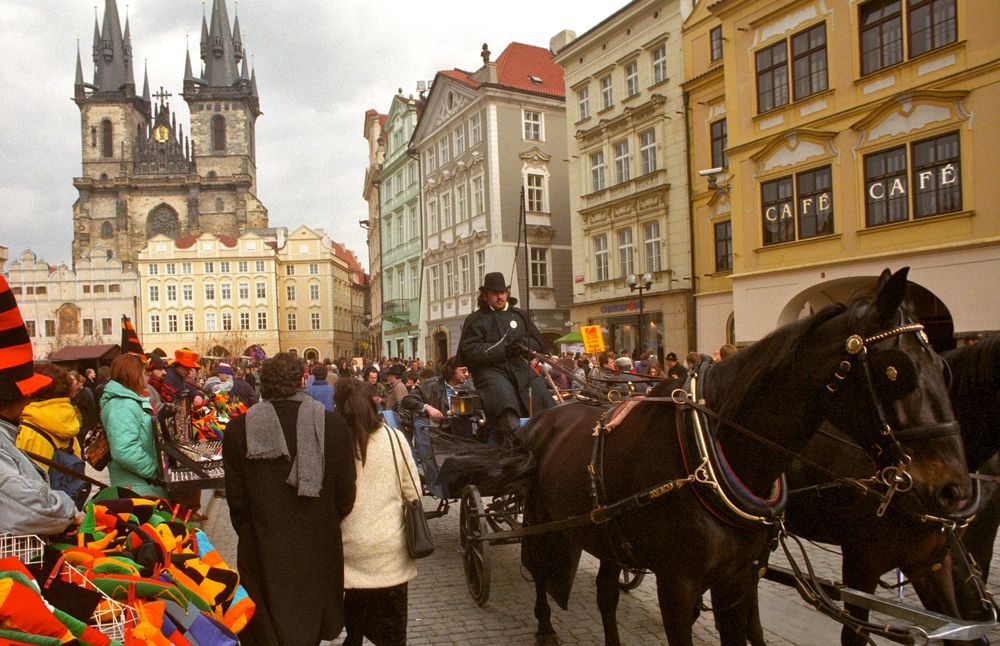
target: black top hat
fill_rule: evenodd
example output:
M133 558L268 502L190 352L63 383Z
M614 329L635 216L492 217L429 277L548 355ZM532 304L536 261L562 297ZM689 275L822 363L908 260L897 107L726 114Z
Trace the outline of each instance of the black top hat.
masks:
M506 282L502 272L490 272L485 275L483 285L478 289L484 290L500 292L509 290L509 286Z

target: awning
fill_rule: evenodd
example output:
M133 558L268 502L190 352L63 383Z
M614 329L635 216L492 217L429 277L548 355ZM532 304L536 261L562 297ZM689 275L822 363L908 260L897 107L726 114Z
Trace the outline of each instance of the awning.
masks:
M121 352L119 344L104 344L100 345L71 345L61 348L50 355L49 360L53 362L70 362L84 360L95 360L103 358L107 355L111 355L110 358L117 356Z
M554 341L555 344L568 344L583 343L583 340L579 330L574 330L559 338Z

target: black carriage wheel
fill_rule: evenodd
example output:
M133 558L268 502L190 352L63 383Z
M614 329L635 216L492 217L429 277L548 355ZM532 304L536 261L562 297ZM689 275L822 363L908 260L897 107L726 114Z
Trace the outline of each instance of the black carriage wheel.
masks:
M460 537L462 552L463 566L470 594L479 606L484 606L488 602L490 591L490 568L489 543L486 539L489 533L485 510L477 486L469 485L463 490L460 505Z
M643 581L645 574L644 570L639 569L623 568L619 577L619 589L626 592L636 589Z

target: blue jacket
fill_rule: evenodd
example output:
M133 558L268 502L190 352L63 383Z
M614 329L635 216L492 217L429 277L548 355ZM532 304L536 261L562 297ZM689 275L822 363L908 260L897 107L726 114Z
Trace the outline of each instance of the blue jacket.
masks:
M148 398L137 394L113 380L107 383L101 399L101 418L107 434L111 456L109 472L111 486L130 488L141 495L151 495L167 498L166 488L161 484L163 477L154 434L154 414Z
M334 389L332 385L325 380L314 380L312 384L307 387L307 394L318 402L322 403L327 411L334 411Z

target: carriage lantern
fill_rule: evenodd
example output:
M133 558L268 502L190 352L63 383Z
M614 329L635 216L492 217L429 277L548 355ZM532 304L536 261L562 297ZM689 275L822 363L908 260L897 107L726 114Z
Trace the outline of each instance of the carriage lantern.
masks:
M629 274L626 279L626 285L632 291L639 290L639 296L638 346L645 351L644 338L644 323L643 318L644 310L643 293L651 288L653 281L652 273L647 272L638 277L634 274Z

